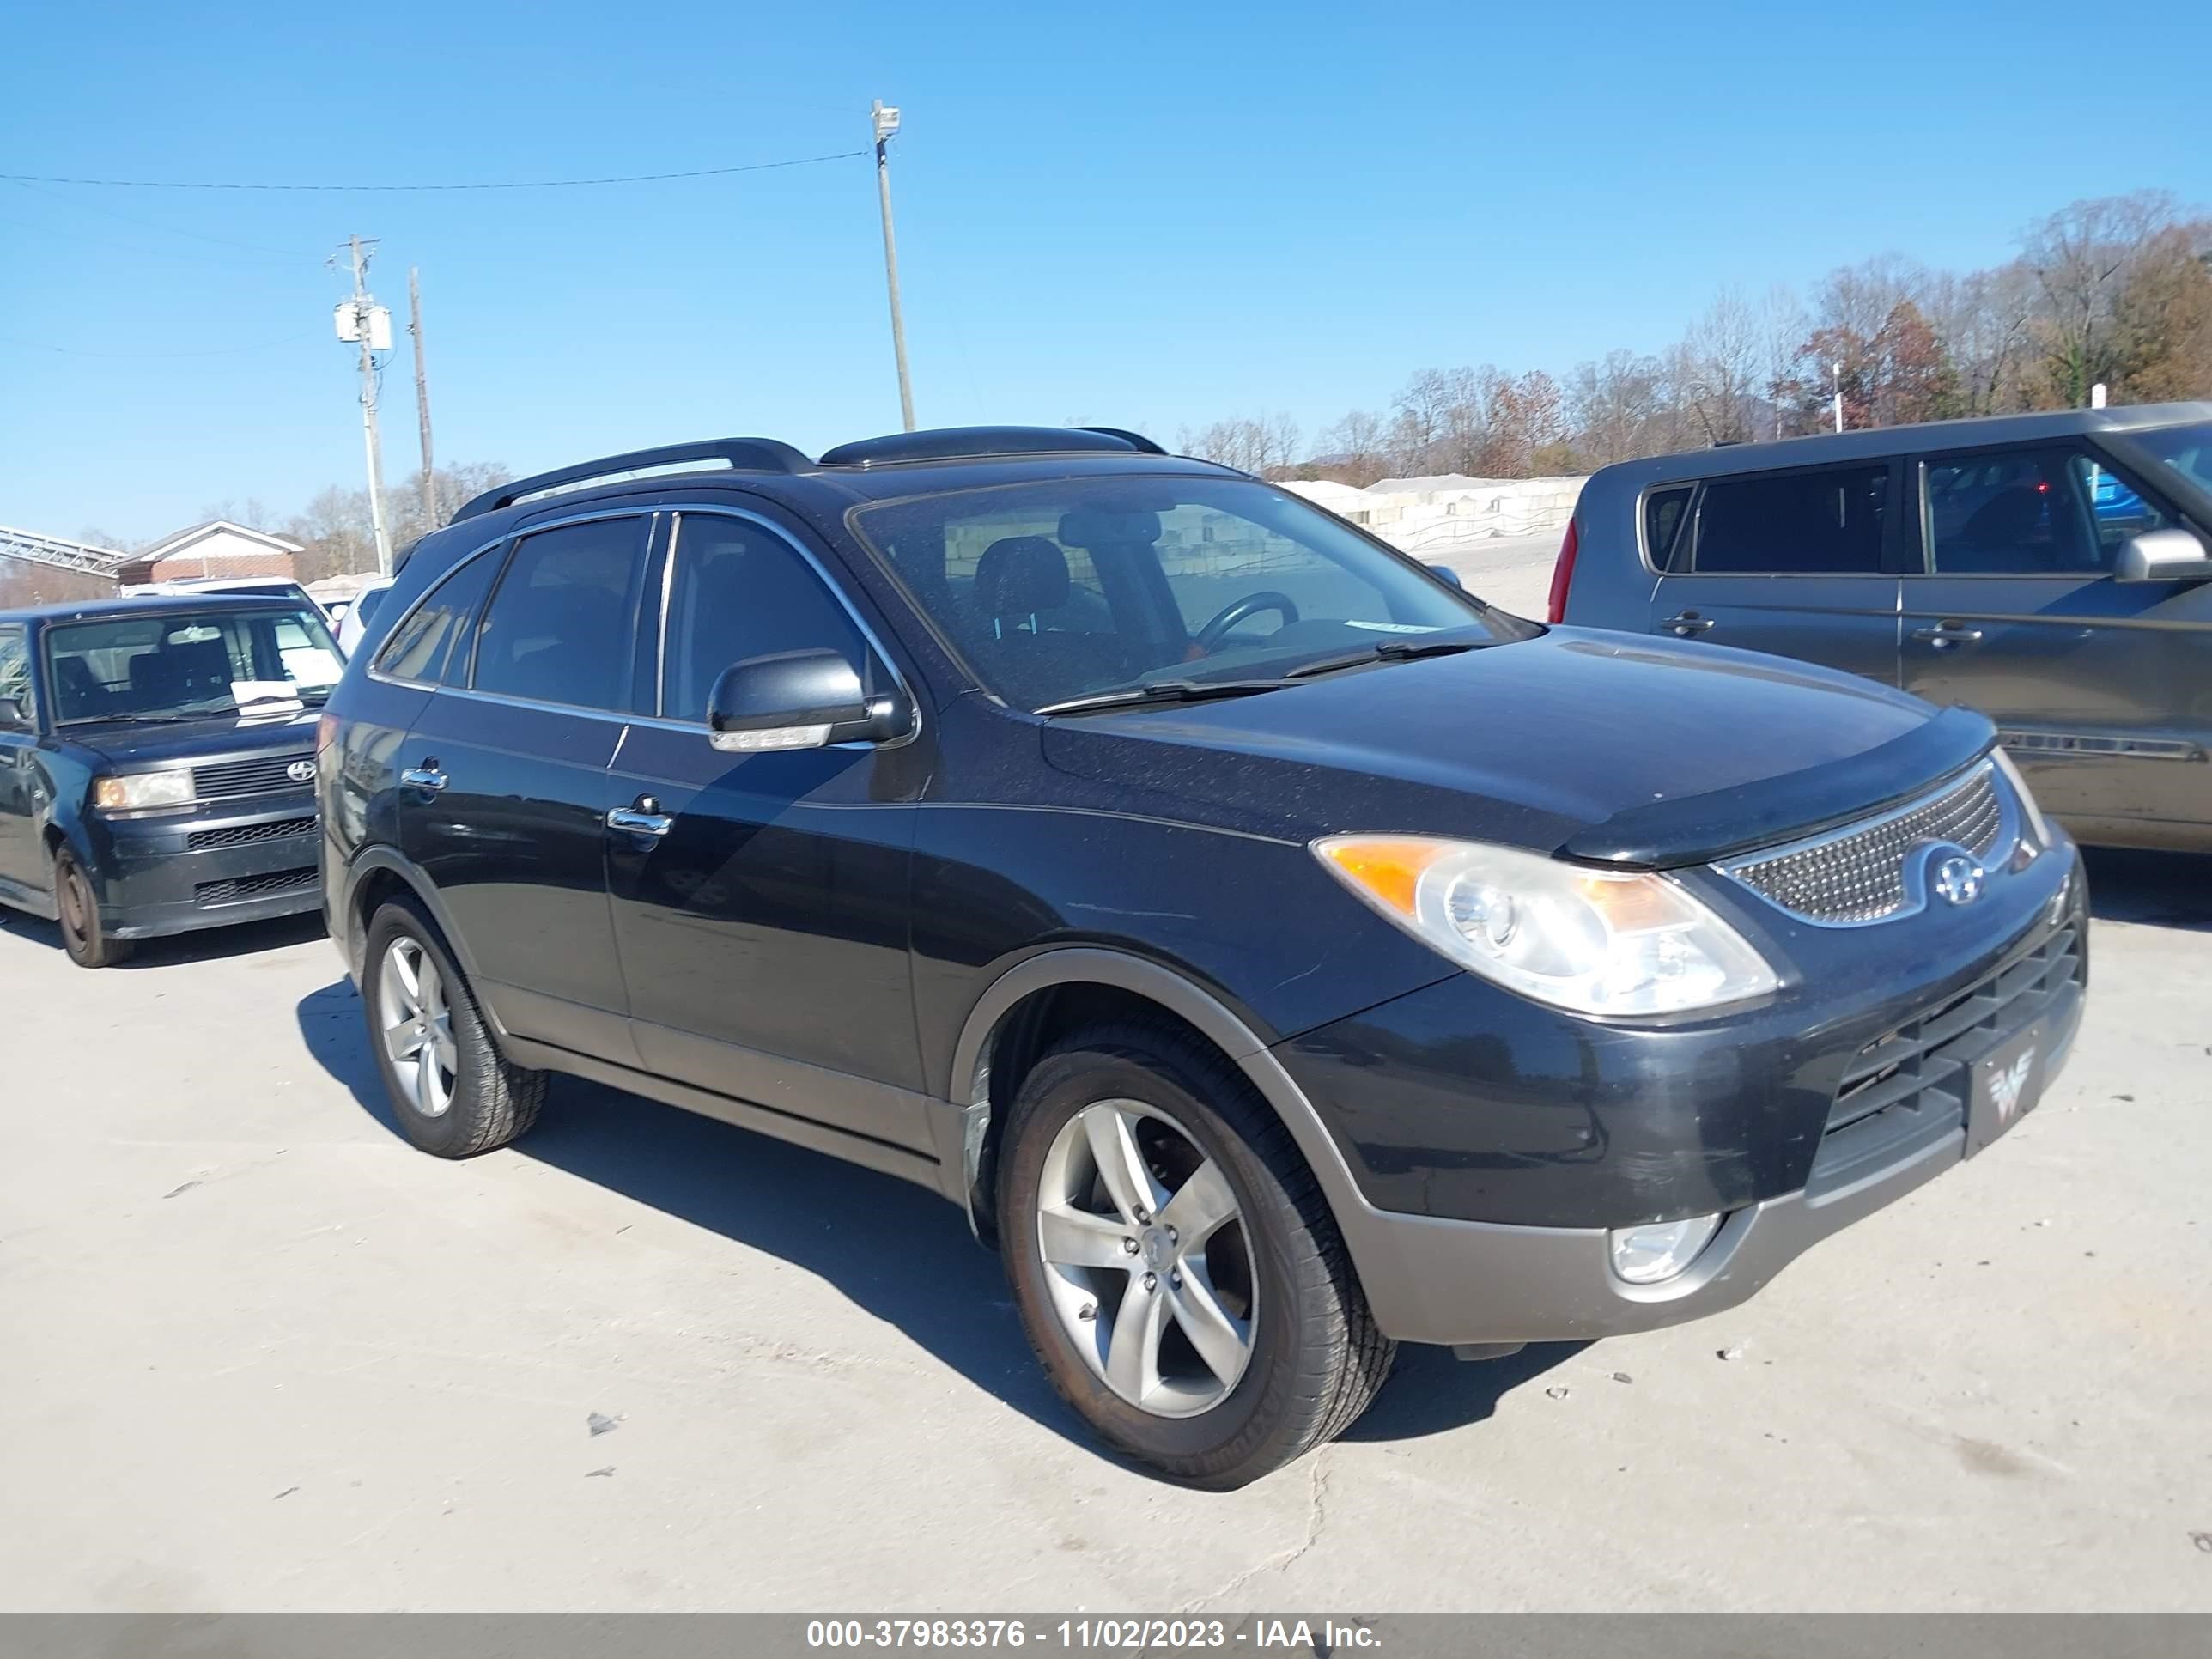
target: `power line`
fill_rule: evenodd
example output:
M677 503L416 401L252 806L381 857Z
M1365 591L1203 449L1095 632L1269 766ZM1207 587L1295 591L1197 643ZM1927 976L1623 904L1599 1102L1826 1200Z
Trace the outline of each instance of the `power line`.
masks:
M107 351L87 350L0 335L0 344L73 356L120 360L191 358L228 356L274 349L322 337L319 332L308 332L248 345L177 352Z
M82 212L95 213L123 223L131 224L173 235L270 256L265 263L294 265L306 263L305 256L266 246L163 224L94 204L77 200L21 179L13 181L23 189ZM238 264L264 262L230 261Z
M870 155L872 146L841 152L763 162L683 171L591 178L499 181L397 184L295 184L253 182L125 179L0 173L0 179L31 185L54 185L124 189L291 192L422 192L520 190L590 187L702 179L813 165Z

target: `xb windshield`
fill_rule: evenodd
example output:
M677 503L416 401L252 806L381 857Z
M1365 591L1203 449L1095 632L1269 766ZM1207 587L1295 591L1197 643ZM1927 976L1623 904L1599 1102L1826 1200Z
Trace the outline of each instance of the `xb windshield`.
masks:
M1212 682L1261 690L1305 667L1456 638L1474 646L1516 636L1516 625L1296 497L1255 482L1223 477L1075 478L899 500L856 512L854 528L898 573L918 602L997 696L1029 711L1147 687L1201 692Z
M44 633L46 671L58 725L283 711L321 703L341 676L343 658L320 616L308 610L229 609L212 605L204 610L119 616L52 627Z

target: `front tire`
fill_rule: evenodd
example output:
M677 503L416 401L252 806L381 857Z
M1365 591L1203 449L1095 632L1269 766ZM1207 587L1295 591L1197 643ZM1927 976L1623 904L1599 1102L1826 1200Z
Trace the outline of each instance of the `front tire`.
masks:
M1182 1482L1216 1491L1241 1487L1341 1433L1371 1402L1387 1376L1395 1347L1376 1328L1325 1200L1285 1127L1239 1072L1200 1041L1166 1023L1139 1022L1085 1031L1048 1051L1024 1081L1003 1134L999 1195L1001 1247L1023 1322L1057 1390L1109 1443Z
M66 846L55 848L52 869L58 926L64 950L71 961L82 968L98 969L117 964L131 955L131 941L113 939L105 932L95 893L76 856Z
M442 1158L462 1159L507 1145L530 1129L543 1106L548 1074L514 1065L500 1054L471 988L434 926L413 902L396 900L378 908L367 933L362 991L368 1032L400 1130L416 1146Z

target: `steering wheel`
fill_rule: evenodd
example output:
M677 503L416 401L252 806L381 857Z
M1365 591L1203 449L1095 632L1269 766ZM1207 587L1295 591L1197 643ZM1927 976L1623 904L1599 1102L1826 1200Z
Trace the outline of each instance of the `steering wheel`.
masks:
M1300 620L1297 605L1285 594L1273 591L1259 591L1233 602L1217 613L1194 636L1194 645L1208 654L1218 648L1221 641L1233 628L1253 615L1272 611L1280 614L1285 627Z

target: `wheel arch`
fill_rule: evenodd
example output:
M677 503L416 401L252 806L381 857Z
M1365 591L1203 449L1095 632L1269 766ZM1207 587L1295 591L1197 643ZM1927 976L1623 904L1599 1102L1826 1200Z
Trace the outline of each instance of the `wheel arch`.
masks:
M996 1243L995 1156L1006 1111L1030 1061L1060 1032L1117 1014L1144 1012L1170 1017L1214 1048L1245 1076L1287 1127L1341 1224L1365 1206L1341 1152L1311 1103L1249 1023L1212 993L1171 967L1122 951L1088 946L1056 948L1024 959L1000 973L970 1011L954 1051L949 1091L958 1116L961 1164L958 1198L979 1239Z
M347 874L343 914L346 927L343 948L349 973L357 986L362 975L368 928L376 908L395 897L406 896L419 903L439 930L442 942L473 981L477 970L471 953L427 874L392 848L376 846L363 850Z

